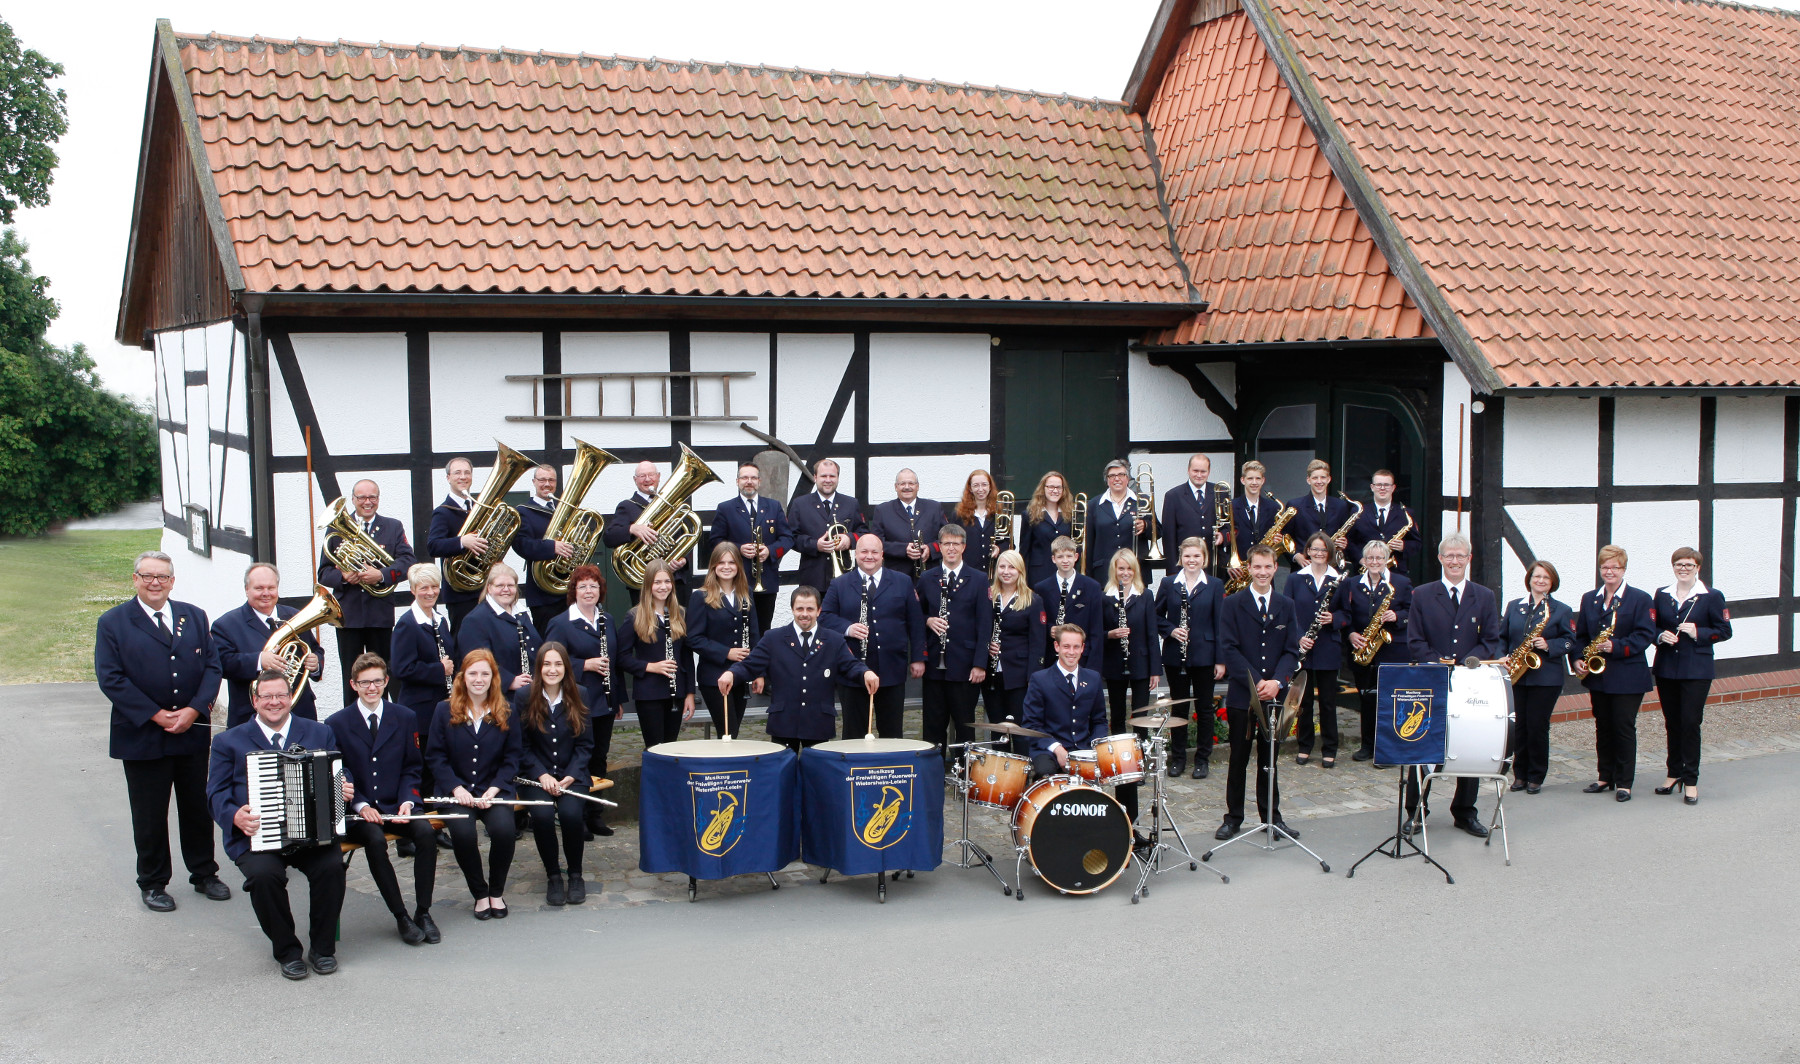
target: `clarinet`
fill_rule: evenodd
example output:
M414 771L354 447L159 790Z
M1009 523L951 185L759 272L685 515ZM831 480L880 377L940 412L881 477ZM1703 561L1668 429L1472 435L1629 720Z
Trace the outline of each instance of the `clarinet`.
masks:
M1186 585L1179 577L1175 577L1180 595L1180 608L1178 628L1187 633L1187 641L1182 644L1183 650L1183 666L1187 665L1187 660L1191 658L1191 646L1192 636L1189 630L1189 615L1190 595Z
M739 647L746 650L750 649L750 610L751 604L750 595L747 593L740 596L738 613Z
M937 617L946 624L945 632L939 637L940 647L940 660L937 666L938 671L945 671L947 667L948 645L948 622L950 598L954 591L947 573L942 573L940 580L940 600Z
M530 677L532 673L527 637L523 622L515 616L515 621L518 633L521 674Z
M447 652L442 639L441 631L434 615L432 626L433 635L440 659L450 658ZM453 693L453 677L450 673L446 673L444 678L447 694Z
M1119 590L1118 611L1119 627L1129 627L1127 608L1127 593L1123 587ZM1122 659L1128 665L1130 658L1130 635L1120 638Z
M599 612L596 618L599 643L599 657L608 661L608 672L602 674L602 685L608 707L612 704L613 689L610 677L610 656L607 635L608 622L603 612Z
M990 643L996 645L1000 644L1002 636L1002 625L1003 617L1006 607L1000 600L1000 596L997 592L994 596L994 619ZM991 672L999 673L1001 666L1001 653L997 651L991 654Z
M1328 578L1319 593L1319 601L1323 607L1328 608L1330 600L1338 585L1338 580L1334 578ZM1316 610L1313 622L1305 634L1305 638L1316 640L1322 628L1322 622Z
M865 627L865 636L861 641L860 658L865 664L868 660L869 648L872 641L872 632L868 627L870 622L869 613L869 597L870 581L867 574L863 574L863 579L859 615L859 623Z
M663 639L665 659L672 662L676 661L675 647L672 632L672 617L662 618L663 632ZM678 686L677 677L672 675L668 680L671 698L676 697L675 693ZM677 674L679 670L677 666Z
M1073 582L1071 579L1071 586L1069 594L1059 594L1058 607L1056 617L1056 625L1060 626L1066 623L1066 616L1067 600L1073 593Z

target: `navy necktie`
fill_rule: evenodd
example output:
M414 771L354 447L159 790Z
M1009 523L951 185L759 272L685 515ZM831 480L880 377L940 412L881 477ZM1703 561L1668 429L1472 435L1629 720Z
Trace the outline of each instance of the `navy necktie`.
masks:
M371 714L368 718L368 726L369 738L372 745L377 741L379 730L379 718L378 714Z
M283 733L277 732L272 736L271 740L272 748L279 751L283 745Z
M166 639L170 638L171 634L162 612L158 611L155 614L155 621L159 634Z
M1450 590L1450 596L1453 612L1457 611L1460 606L1460 594L1457 588L1452 587Z

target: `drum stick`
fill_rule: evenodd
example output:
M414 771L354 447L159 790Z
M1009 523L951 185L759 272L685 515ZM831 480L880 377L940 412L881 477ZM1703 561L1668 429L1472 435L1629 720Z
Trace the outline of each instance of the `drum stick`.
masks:
M866 742L872 742L876 739L875 728L875 709L874 705L875 693L869 692L869 700L868 719L866 733L864 738Z
M615 808L619 807L617 803L570 789L564 789L562 793L587 801ZM529 785L542 790L548 790L539 782L519 775L513 779L515 783Z

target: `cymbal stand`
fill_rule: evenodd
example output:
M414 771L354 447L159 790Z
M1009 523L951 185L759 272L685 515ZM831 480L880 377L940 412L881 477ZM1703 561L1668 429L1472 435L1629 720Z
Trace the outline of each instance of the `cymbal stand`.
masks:
M1266 834L1267 842L1254 841L1250 844L1266 851L1276 851L1278 839L1285 839L1319 863L1323 872L1330 873L1330 866L1313 851L1306 847L1274 821L1275 813L1274 793L1278 768L1278 754L1281 738L1277 733L1276 724L1281 714L1282 706L1280 701L1273 700L1265 705L1260 702L1250 710L1260 722L1264 741L1268 746L1267 770L1262 774L1263 806L1271 819L1253 828L1243 831L1202 854L1200 860L1208 863L1213 854L1234 843Z
M1172 815L1163 783L1167 757L1166 724L1152 731L1146 740L1149 750L1147 764L1152 776L1150 843L1146 853L1133 852L1133 857L1140 863L1140 877L1131 899L1134 905L1147 896L1150 877L1164 871L1164 853L1179 853L1188 859L1188 867L1192 872L1200 867ZM1222 883L1229 883L1229 876L1208 864L1207 868L1220 877ZM1175 844L1162 841L1162 833L1166 830L1174 836ZM1187 718L1180 718L1185 726Z
M963 748L955 763L951 785L957 791L960 807L961 836L952 843L959 848L957 867L967 869L976 865L970 860L971 856L989 871L1002 887L1004 896L1012 896L1013 888L998 870L989 851L969 837L969 793L973 786L969 777L976 750L997 746L1001 739L990 740L975 740L965 743L952 745L947 749Z

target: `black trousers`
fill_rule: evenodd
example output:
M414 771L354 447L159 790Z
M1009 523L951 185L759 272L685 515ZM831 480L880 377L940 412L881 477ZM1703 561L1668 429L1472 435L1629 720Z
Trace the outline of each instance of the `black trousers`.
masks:
M502 896L513 858L516 843L514 809L502 799L485 810L474 807L457 806L444 810L470 813L469 819L454 819L444 822L451 837L454 855L474 899ZM484 877L476 826L478 822L486 826L490 845L487 872Z
M1297 753L1310 754L1314 740L1314 714L1316 705L1322 757L1335 759L1339 746L1338 709L1339 688L1337 669L1307 670L1297 722Z
M1687 786L1697 786L1701 749L1701 730L1705 703L1710 691L1711 679L1659 679L1656 684L1667 734L1667 775Z
M354 814L347 814L347 841L361 845L370 873L387 908L396 916L429 910L432 904L437 860L437 849L435 833L426 819L419 819L385 825L371 823ZM390 859L385 834L388 830L401 838L408 838L415 844L414 875L416 906L408 910L396 872Z
M568 873L581 875L585 828L584 820L587 808L602 808L565 792L556 799L556 806L529 806L531 828L536 847L548 875L559 875L564 871L558 863L556 828L559 821L562 829L562 853ZM586 794L585 781L578 781L576 789Z
M1112 734L1134 733L1142 741L1149 735L1146 729L1129 729L1126 721L1151 700L1148 678L1125 680L1106 680L1109 709L1109 722ZM1117 785L1116 794L1135 825L1138 811L1137 791L1140 785L1134 783ZM1150 769L1146 759L1146 773Z
M882 738L903 738L905 683L879 687L873 698L876 734ZM859 684L855 686L841 686L837 687L842 725L842 738L863 738L868 732L870 697L865 688Z
M566 614L568 610L568 603L552 603L529 607L529 612L533 623L540 634L546 630L550 621L559 616Z
M682 723L682 703L672 699L637 699L635 706L646 749L654 745L679 739Z
M980 687L972 682L935 679L929 667L922 688L922 740L937 745L942 753L947 745L950 725L954 724L955 742L966 743L974 738L974 709L980 695Z
M991 674L982 686L982 694L985 718L988 723L998 723L1008 720L1021 724L1023 717L1023 704L1026 687L1022 686L1009 690L1004 688L1004 676ZM1009 737L1003 748L1015 754L1024 754L1024 740L1017 737ZM990 735L985 738L996 738Z
M786 747L797 754L804 748L815 746L827 740L804 740L794 737L788 737L769 735L770 741L777 743ZM859 737L865 733L859 733Z
M479 602L479 598L464 602L444 603L453 634L461 630L463 621Z
M1556 686L1528 686L1515 684L1514 689L1515 720L1512 733L1513 777L1528 784L1542 784L1548 772L1550 719L1562 689Z
M754 607L756 611L760 625L759 630L766 633L770 630L774 614L777 597L777 593L756 591L752 595ZM772 558L767 564L776 564ZM819 590L822 595L825 589L821 588Z
M352 667L357 657L366 652L377 654L385 662L391 660L391 628L372 627L362 628L341 627L336 630L337 652L340 664L341 682L345 706L353 705L356 697L351 686Z
M1643 698L1643 693L1615 694L1589 692L1596 729L1597 780L1627 790L1633 785L1637 744L1637 718Z
M1196 763L1210 759L1215 737L1212 694L1214 685L1212 666L1171 669L1168 676L1171 698L1177 700L1197 698L1193 704L1171 707L1169 711L1173 716L1194 721L1194 755ZM1170 754L1185 759L1188 746L1188 725L1171 727Z
M1070 770L1062 767L1051 752L1042 752L1031 755L1033 775L1037 778L1060 774L1072 774ZM1140 784L1121 784L1114 787L1115 795L1125 809L1135 828L1138 810L1137 793Z
M748 684L736 683L728 698L720 693L714 684L700 684L700 694L711 719L716 734L722 736L727 734L725 716L729 701L729 734L733 739L739 736L747 704Z
M302 872L309 884L309 936L313 954L327 956L335 954L337 925L345 891L345 868L336 845L311 847L286 855L276 852L247 852L235 862L245 877L245 888L260 926L271 943L274 957L281 964L304 956L289 902L287 884L289 867Z
M1360 727L1359 751L1374 752L1378 696L1377 683L1378 662L1365 666L1352 664L1352 672L1358 692Z
M1457 778L1451 808L1454 822L1460 824L1476 817L1480 781L1471 777ZM1405 807L1409 817L1419 806L1421 797L1416 777L1409 773L1407 777L1405 796ZM1429 799L1431 790L1436 781L1432 780L1426 784L1423 796L1425 815L1429 816Z
M215 859L213 824L207 807L206 788L209 754L203 751L151 759L123 761L137 860L137 882L140 890L166 887L172 876L168 815L170 795L174 794L182 856L192 884L217 874L220 868Z
M1262 822L1268 823L1280 820L1278 775L1271 793L1265 795L1264 783L1270 779L1270 746L1253 723L1253 712L1247 708L1227 708L1229 756L1226 790L1227 811L1226 820L1240 825L1244 819L1244 803L1249 763L1253 753L1258 770L1254 799Z

